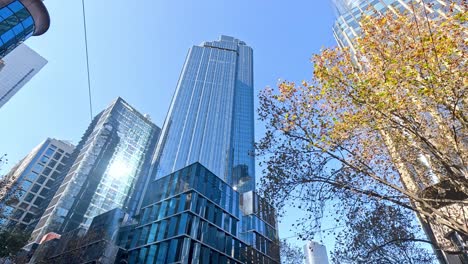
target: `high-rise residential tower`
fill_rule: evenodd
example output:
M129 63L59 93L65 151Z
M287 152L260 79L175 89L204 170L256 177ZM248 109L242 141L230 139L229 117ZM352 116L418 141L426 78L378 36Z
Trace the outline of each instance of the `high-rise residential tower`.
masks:
M63 180L60 185L53 186L58 189L37 225L32 235L32 242L39 242L42 237L49 232L53 232L61 234L81 227L88 228L94 217L113 209L120 208L130 211L135 211L136 202L140 197L145 181L141 175L148 175L149 166L160 131L149 119L141 114L119 97L106 109L97 115L91 123L71 157L70 169L66 173L61 175Z
M50 18L46 8L41 0L0 0L0 60L2 58L25 40L31 36L37 36L43 34L48 30L50 23Z
M160 178L183 168L195 162L199 162L240 192L255 190L254 151L254 109L253 100L254 96L253 85L253 50L242 41L228 36L221 36L220 41L205 42L199 46L194 46L189 50L162 132L162 140L158 143L157 156L156 178Z
M362 33L359 22L363 16L376 16L392 12L395 14L402 13L412 14L413 8L424 7L427 12L427 19L436 19L440 17L445 17L450 9L456 12L463 10L462 1L427 0L423 1L419 0L332 0L336 6L337 19L334 25L333 30L336 41L341 48L348 47L355 53L355 39L359 37ZM437 255L441 263L459 264L462 261L468 261L468 254L466 251L468 244L468 236L460 234L449 229L439 225L429 224L425 217L419 215L422 226L426 234L433 244ZM417 171L409 164L403 164L399 170L402 184L408 189L425 198L434 199L440 199L437 189L446 189L445 193L450 193L450 185L444 179L444 175L433 175L430 180L426 181L414 172ZM453 219L457 219L461 223L468 224L468 207L466 207L466 196L464 198L449 198L451 202L435 205L439 210ZM465 253L455 255L440 250L439 247L455 252L459 251ZM391 145L391 138L386 144ZM465 199L460 203L455 201ZM400 155L398 152L393 155Z
M74 148L72 144L68 142L49 138L32 150L29 154L13 167L9 173L5 176L9 184L1 187L9 189L3 192L5 195L0 198L0 202L3 212L3 221L5 225L11 228L13 227L31 232L34 227L34 220L40 217L43 212L42 205L52 193L52 187L59 178L60 173L66 169L66 165Z

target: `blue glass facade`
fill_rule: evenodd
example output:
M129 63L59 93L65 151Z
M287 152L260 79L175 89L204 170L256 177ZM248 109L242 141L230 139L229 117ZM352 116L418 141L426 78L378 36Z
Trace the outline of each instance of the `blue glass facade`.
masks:
M5 6L0 8L0 58L4 57L8 52L15 48L18 44L22 42L26 39L33 35L35 27L33 17L23 4L18 0L11 3Z
M88 228L94 217L115 208L121 208L132 211L136 200L140 199L142 187L146 181L141 179L147 175L151 159L160 131L155 125L119 97L114 103L96 117L86 132L72 156L74 160L68 172L61 175L63 179L62 183L54 187L58 189L33 233L33 240L37 241L48 232L64 233L80 227Z
M248 232L243 231L240 218L244 217L241 208L241 195L231 187L199 163L195 163L158 180L153 181L150 185L151 192L146 193L143 203L138 223L132 230L124 229L120 237L120 245L129 249L129 263L279 263L277 230L265 225L258 213L247 216L250 221L245 221ZM249 237L251 241L244 241L242 237Z
M156 178L160 178L195 162L199 162L239 191L249 191L255 188L254 151L253 66L253 51L243 41L223 35L219 41L206 42L199 46L192 47L189 51L162 132L162 138L157 148L157 167L155 171Z

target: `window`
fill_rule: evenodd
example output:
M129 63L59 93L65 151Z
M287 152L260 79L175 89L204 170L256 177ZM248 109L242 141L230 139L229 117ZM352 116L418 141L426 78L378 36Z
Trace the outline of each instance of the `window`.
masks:
M147 264L152 264L156 256L156 254L158 246L157 245L153 245L150 247L149 254L148 252Z
M16 13L18 11L24 8L24 7L20 2L16 1L12 2L12 3L8 5L8 8L12 11Z
M146 257L147 249L149 248L144 247L146 248L142 248L141 247L139 256L138 260L138 263L144 263Z
M182 240L180 239L174 239L170 241L170 245L168 253L167 263L171 263L175 262L179 260L181 248Z
M43 172L42 174L46 176L47 176L51 173L52 169L48 167L46 167Z
M150 230L150 232L147 240L147 244L151 243L155 241L155 237L157 232L158 226L160 224L156 223L154 224L153 224Z
M40 205L44 199L39 197L38 196L34 202L34 205L39 206L40 206Z
M46 186L50 188L50 186L51 188L54 182L54 180L50 179L49 179L46 184Z
M52 174L51 178L55 180L56 178L57 180L57 176L58 177L60 173L57 171L56 171L53 173Z
M63 164L59 164L56 169L57 170L61 172L63 171L64 167L64 165Z
M41 162L45 164L49 161L49 158L45 156L44 155L41 159Z
M57 161L53 160L51 160L48 165L50 168L54 168L57 163Z
M58 161L58 159L59 161L62 155L61 154L57 152L56 154L55 152L54 159Z
M37 164L33 167L33 171L37 172L38 174L41 173L44 167L45 166L41 164Z
M48 189L44 188L40 193L40 195L46 197L49 191Z
M25 191L29 190L30 186L31 188L32 183L29 181L23 181L20 186L21 189Z
M179 217L175 216L177 217L172 217L170 220L169 224L168 233L167 237L173 237L175 235L175 231L176 231L178 226L177 226L179 218Z
M168 246L168 243L166 242L164 242L160 244L160 246L156 263L166 263L166 258Z
M160 222L160 227L158 233L157 240L161 240L164 239L165 233L167 230L167 222L168 221L164 220Z
M27 213L25 217L23 219L24 222L29 223L34 216L33 214L29 213Z
M43 183L46 181L46 177L44 176L40 176L38 180L37 181L37 182L42 184Z
M30 193L28 194L27 195L24 200L27 202L31 202L33 200L34 196L34 195Z
M54 149L50 148L46 150L45 155L49 157L52 157L53 153L54 153Z
M31 192L36 193L38 192L41 187L40 185L36 184L35 184L31 190Z
M19 210L15 210L13 214L12 218L17 220L20 219L24 212L25 211L21 210L17 209Z

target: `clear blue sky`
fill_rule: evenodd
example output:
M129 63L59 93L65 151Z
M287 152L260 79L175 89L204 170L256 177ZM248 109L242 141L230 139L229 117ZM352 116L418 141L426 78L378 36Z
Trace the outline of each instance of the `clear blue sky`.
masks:
M231 1L209 0L86 0L91 76L94 114L102 110L119 95L141 112L150 114L153 120L158 126L162 125L188 49L205 41L218 39L221 34L230 35L243 40L254 49L254 72L256 93L266 86L275 86L280 78L293 81L310 79L312 71L310 60L311 54L319 52L321 48L335 45L331 28L334 17L330 2L326 0L302 0L294 1L272 0L243 0ZM23 157L35 146L48 137L71 140L76 145L91 120L89 113L81 0L45 0L52 19L51 28L45 35L29 39L25 42L50 62L0 110L0 153L7 153L10 161L3 172ZM290 227L296 212L280 224L280 237L291 237ZM261 137L263 125L257 122L256 137ZM329 251L333 242L326 240Z

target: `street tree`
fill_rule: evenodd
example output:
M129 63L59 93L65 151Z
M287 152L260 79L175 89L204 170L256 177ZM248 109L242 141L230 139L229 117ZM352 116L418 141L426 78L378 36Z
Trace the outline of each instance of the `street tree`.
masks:
M312 238L321 228L321 219L331 219L324 216L324 207L331 206L331 215L338 223L343 222L348 212L355 212L354 208L365 207L370 201L390 204L418 214L426 221L447 231L455 231L463 236L468 236L468 101L467 97L468 79L468 17L466 5L461 5L456 9L450 10L436 18L428 18L427 10L415 8L411 13L364 16L361 22L362 35L355 40L354 49L328 48L312 58L314 68L312 80L298 84L285 81L278 84L278 89L266 88L260 94L259 117L266 125L265 135L256 145L265 172L261 183L264 196L279 209L287 205L303 209L306 214L298 221L304 238Z

